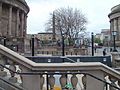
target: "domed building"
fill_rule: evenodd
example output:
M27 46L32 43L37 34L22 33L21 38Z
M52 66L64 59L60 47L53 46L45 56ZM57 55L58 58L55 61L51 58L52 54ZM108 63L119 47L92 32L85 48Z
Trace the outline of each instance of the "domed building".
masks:
M29 8L26 2L24 1L26 0L0 0L0 39L1 43L3 43L8 47L12 49L14 49L19 52L24 52L24 45L26 33L27 21L27 15L29 11Z
M112 43L111 44L113 47L113 42L114 40L113 35L113 31L115 35L116 46L120 46L120 4L115 6L111 9L111 12L108 16L110 20L110 30Z

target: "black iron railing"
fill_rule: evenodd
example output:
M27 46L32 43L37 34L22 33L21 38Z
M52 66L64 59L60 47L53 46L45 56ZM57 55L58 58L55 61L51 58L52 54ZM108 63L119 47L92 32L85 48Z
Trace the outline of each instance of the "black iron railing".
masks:
M11 72L15 73L19 75L46 75L48 79L48 75L59 75L66 74L64 75L71 74L80 74L87 75L105 84L106 85L106 90L110 90L107 88L108 84L110 87L114 87L115 89L120 90L120 88L114 85L113 85L110 83L106 81L101 79L98 77L88 73L84 73L77 71L79 72L48 72L50 71L46 72L48 71L44 72L34 72L36 71L32 72L28 72L24 73L14 71L5 66L1 64L0 65L1 66L5 68ZM16 88L18 88L20 90L24 90L24 89L13 84L6 81L1 77L0 76L0 80L1 80ZM48 82L47 85L48 87ZM48 90L48 89L47 88L47 90Z

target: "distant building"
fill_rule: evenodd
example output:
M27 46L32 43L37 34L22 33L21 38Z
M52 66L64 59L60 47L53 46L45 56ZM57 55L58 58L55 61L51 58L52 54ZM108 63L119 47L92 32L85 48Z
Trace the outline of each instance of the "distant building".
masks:
M42 33L34 34L34 44L35 54L40 55L62 55L62 47L61 36L57 34L56 36L55 34L55 39L56 41L53 40L53 33L47 32ZM66 39L64 40L65 46L65 55L84 55L88 54L88 52L86 48L85 47L81 48L77 47L77 48L73 46L66 46L67 41ZM31 41L32 37L33 34L27 34L26 39L25 47L26 53L30 53L29 54L33 51L31 51L32 43Z
M101 34L101 40L104 45L105 46L109 46L110 42L110 29L102 29Z
M95 37L95 38L99 38L101 40L101 44L102 42L104 46L109 46L110 44L110 29L103 29L102 28L101 33L96 34Z

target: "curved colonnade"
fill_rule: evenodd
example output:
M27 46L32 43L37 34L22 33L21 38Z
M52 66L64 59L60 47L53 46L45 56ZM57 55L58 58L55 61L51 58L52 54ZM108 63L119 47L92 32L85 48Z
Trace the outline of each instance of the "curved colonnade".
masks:
M111 39L113 42L113 38L112 31L115 31L116 33L116 45L119 46L120 46L120 4L115 6L111 9L111 12L108 16L110 20L110 29L111 35ZM113 44L114 43L112 43L112 44Z
M7 46L14 46L15 49L15 45L17 47L17 51L21 52L24 51L23 44L24 46L24 39L26 34L27 22L27 15L29 11L29 8L27 4L24 0L0 0L0 36L3 40L4 36L6 38L6 42Z

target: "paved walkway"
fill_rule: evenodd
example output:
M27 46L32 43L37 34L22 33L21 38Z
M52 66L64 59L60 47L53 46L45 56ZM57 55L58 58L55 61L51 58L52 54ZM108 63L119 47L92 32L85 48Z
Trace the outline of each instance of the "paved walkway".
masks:
M94 52L94 56L103 56L103 52L104 48L100 48L96 49L96 52ZM110 49L106 49L106 55L111 55L110 51L108 50ZM92 55L91 52L91 50L89 50L89 54Z

